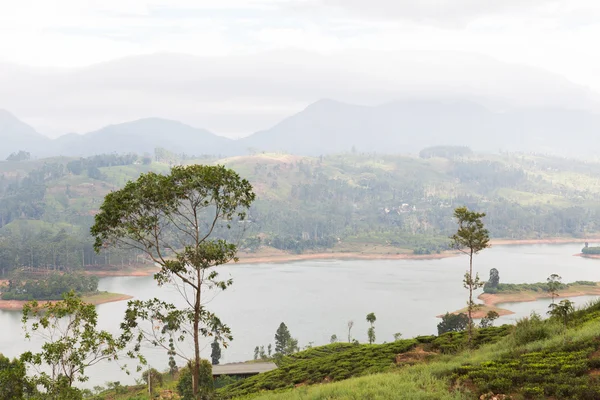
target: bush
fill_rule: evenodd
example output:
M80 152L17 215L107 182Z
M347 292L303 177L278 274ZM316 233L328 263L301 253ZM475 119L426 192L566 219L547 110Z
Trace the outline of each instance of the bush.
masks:
M162 386L163 384L163 375L157 370L153 368L150 369L145 371L144 371L142 375L142 380L147 384L148 384L149 378L149 376L152 382L152 386Z
M549 338L557 332L556 326L549 321L545 322L542 320L539 314L532 312L530 316L518 320L516 324L513 336L517 345L521 345L532 342Z
M466 330L469 321L467 315L463 313L455 314L451 314L447 313L442 317L442 321L437 325L438 335L449 332L458 332Z
M201 400L213 399L214 389L214 385L212 373L212 366L210 362L206 360L201 360L200 369L200 378L199 382L200 396ZM180 370L179 380L177 384L177 390L183 400L195 400L193 393L192 376L190 366L188 362L188 365Z

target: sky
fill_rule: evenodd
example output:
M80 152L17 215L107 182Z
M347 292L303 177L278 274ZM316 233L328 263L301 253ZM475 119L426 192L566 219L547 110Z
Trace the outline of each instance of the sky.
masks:
M1 69L10 64L62 71L65 67L72 71L132 56L152 54L179 53L210 58L219 57L258 56L276 51L305 51L317 57L325 56L330 66L350 53L358 61L365 52L393 53L420 52L459 52L486 56L502 62L537 68L559 75L584 90L600 94L600 52L596 51L600 30L600 4L595 0L514 0L492 1L470 0L119 0L0 0L0 55ZM253 107L263 108L265 118L255 118L244 125L236 126L208 118L205 125L228 136L243 135L272 123L289 112L318 98L323 93L316 93L313 100L310 95L288 98L284 101L252 102ZM56 115L56 121L52 121L42 104L27 107L17 101L13 104L0 96L0 106L28 118L39 129L54 136L69 130L68 115ZM73 118L72 131L83 131L99 124L113 122L130 115L116 113L89 120L88 125ZM237 109L236 100L220 107L221 119L234 118L236 113L227 114L226 107ZM154 111L156 107L132 112L131 117ZM246 100L242 114L252 113L250 103ZM376 79L378 71L371 69L368 79ZM188 117L188 123L203 124L201 120ZM177 116L177 112L167 111L168 116Z

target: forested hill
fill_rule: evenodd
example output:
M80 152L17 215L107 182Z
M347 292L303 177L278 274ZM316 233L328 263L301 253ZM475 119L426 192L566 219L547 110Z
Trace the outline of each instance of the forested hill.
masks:
M600 191L600 164L566 159L514 154L495 155L473 154L467 149L438 148L423 151L420 157L349 154L318 157L304 157L280 154L261 154L220 159L182 159L164 150L158 150L153 158L133 155L106 155L80 159L57 158L33 161L0 162L0 268L11 268L17 265L45 266L115 264L130 262L136 255L116 253L94 255L87 231L105 195L146 171L167 172L170 165L182 163L220 163L232 168L251 181L257 193L242 248L252 252L260 246L270 246L290 252L302 252L327 248L342 251L354 251L365 244L387 245L400 251L433 252L445 249L447 235L456 227L452 215L454 207L464 205L487 213L486 224L494 238L584 237L600 232L600 205L597 201Z

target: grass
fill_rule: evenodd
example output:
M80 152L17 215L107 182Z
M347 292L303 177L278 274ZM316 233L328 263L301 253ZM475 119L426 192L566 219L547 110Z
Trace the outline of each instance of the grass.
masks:
M331 399L350 400L383 399L401 398L407 400L460 400L469 398L463 393L457 392L452 393L448 391L448 381L434 376L426 371L415 374L397 373L385 373L364 377L313 387L301 387L289 392L258 395L251 398L263 400L327 400Z
M111 302L117 301L126 300L132 297L127 295L117 293L105 292L100 292L89 295L86 295L81 298L84 302L96 305Z

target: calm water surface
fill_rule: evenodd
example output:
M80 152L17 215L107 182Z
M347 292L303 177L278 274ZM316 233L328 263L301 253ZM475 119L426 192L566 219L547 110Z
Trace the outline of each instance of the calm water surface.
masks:
M220 267L222 277L233 277L234 285L213 298L208 306L232 329L234 340L224 352L221 362L236 362L252 358L254 346L272 344L274 332L283 320L303 347L312 341L315 345L328 343L332 334L336 334L341 341L347 339L347 321L355 321L352 336L362 342L366 341L368 324L365 320L366 313L373 312L377 315L376 330L377 342L392 341L394 333L401 332L404 337L436 333L437 315L465 307L467 294L461 283L468 263L467 257L455 257L440 260L307 261L278 264L253 264ZM499 246L486 250L475 258L475 268L485 280L491 268L499 269L501 282L510 283L530 283L544 281L552 272L561 275L564 282L579 280L600 281L600 261L572 256L581 250L581 244L543 245ZM100 290L129 294L143 300L155 297L181 304L179 293L172 287L158 288L151 277L113 277L100 279ZM16 356L29 349L36 349L41 345L38 340L24 341L20 322L21 312L0 311L0 352L8 356ZM81 386L89 387L109 381L131 382L140 375L135 373L128 377L113 364L102 364L89 369L90 381ZM126 306L125 301L98 306L100 328L117 333ZM500 322L511 322L535 310L542 314L546 311L549 300L502 305L516 313L502 318ZM147 347L144 353L156 369L167 368L167 357L164 351ZM578 305L583 305L595 296L571 298ZM208 341L203 355L209 357L210 349Z

